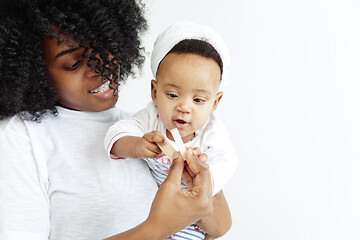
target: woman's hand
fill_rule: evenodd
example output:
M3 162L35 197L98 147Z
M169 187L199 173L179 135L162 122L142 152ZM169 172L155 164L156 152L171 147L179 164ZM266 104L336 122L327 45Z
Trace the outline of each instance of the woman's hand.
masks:
M193 159L195 159L200 162L203 166L208 168L207 160L208 160L207 154L203 153L202 154L200 150L198 147L192 148L188 147L187 150L190 153L192 153L193 157L185 160L185 166L182 177L183 181L186 184L188 191L191 191L193 187L193 179L195 175L189 166L189 165Z
M207 216L211 215L213 211L212 196L212 190L210 174L207 166L198 160L198 156L194 156L190 151L186 151L186 158L189 159L188 166L194 175L192 179L192 189L188 191L181 189L181 180L184 169L184 161L178 152L175 154L168 176L160 187L153 201L151 209L148 218L140 225L132 229L117 235L108 238L108 240L118 240L122 239L133 240L141 239L158 240L162 240L183 229L187 226Z
M190 151L186 151L186 159L189 159L188 164L189 169L193 172L192 183L193 187L189 191L181 189L181 180L184 169L184 161L180 155L181 154L176 153L168 176L159 189L153 202L151 210L147 221L154 226L154 230L158 228L160 239L163 239L181 230L187 226L212 213L212 190L210 176L208 167L198 160L198 157L193 155Z
M227 202L222 190L212 197L213 210L211 214L204 217L200 219L197 223L201 228L203 230L207 233L206 239L214 239L224 235L230 228L232 224L231 215ZM191 170L189 166L188 167L189 162L193 160L192 157L189 161L185 161L185 169L183 173L183 179L187 186L188 190L191 190L193 186L192 181L194 174ZM208 159L206 153L201 153L199 149L197 148L192 149L188 147L187 151L191 151L193 155L198 157L196 159L200 161L204 166L208 166L206 162Z

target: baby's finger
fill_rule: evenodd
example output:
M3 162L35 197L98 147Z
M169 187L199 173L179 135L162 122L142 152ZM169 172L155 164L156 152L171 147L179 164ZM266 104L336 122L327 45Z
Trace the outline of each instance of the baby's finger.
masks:
M155 152L149 151L147 151L147 153L143 155L143 158L157 158L159 155L160 154Z
M202 154L201 153L200 149L197 147L196 147L192 149L194 157L195 156Z
M150 151L158 155L161 153L162 153L162 151L157 144L153 143L148 143L146 146L146 147L148 150L149 151Z
M145 139L149 142L154 143L163 143L165 142L165 138L164 137L161 133L162 132L157 131L153 131L145 135Z
M201 165L204 168L209 168L209 165L206 163L207 159L207 155L204 153L199 156L192 156L192 154L190 150L186 151L186 159L187 167L189 167L194 174L197 175L199 171L199 167L197 166ZM196 164L193 163L196 162Z
M203 153L199 155L198 160L203 163L206 163L208 159L208 157L206 153Z

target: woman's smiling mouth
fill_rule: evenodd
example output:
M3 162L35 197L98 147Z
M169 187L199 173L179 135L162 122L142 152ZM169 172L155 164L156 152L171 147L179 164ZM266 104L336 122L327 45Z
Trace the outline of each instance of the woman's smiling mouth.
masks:
M108 100L114 97L118 98L117 97L117 92L115 92L116 86L117 85L113 82L109 82L111 81L109 80L105 82L100 86L95 89L87 91L93 96L98 98L99 99L104 100Z
M89 90L89 93L102 93L108 91L110 88L110 82L109 80L105 82L102 85L95 89L91 90Z

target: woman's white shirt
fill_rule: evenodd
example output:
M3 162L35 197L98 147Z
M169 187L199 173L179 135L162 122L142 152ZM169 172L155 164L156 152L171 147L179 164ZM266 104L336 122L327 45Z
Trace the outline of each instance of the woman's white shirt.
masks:
M131 228L145 220L148 215L152 201L157 190L157 186L144 161L139 159L129 159L122 161L112 160L108 158L103 146L103 140L106 132L110 126L128 115L116 108L101 112L88 112L74 111L58 107L59 115L45 117L41 123L21 120L16 116L4 122L0 135L0 239L32 239L36 240L49 239L101 239Z

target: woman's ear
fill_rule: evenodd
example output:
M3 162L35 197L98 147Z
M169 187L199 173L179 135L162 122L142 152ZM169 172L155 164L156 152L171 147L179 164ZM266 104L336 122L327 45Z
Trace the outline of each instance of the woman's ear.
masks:
M216 96L215 100L214 101L213 107L211 113L213 113L216 109L223 95L223 92L221 91L217 93Z
M157 84L156 80L152 80L151 83L151 94L152 100L156 106L157 105L157 101L156 103L157 97L156 99L157 91Z

